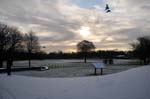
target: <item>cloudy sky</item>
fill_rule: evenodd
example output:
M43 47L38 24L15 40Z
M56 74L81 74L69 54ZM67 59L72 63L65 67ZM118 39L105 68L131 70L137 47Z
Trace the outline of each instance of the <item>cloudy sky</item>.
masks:
M97 49L110 50L114 49L123 50L127 50L131 49L129 43L135 42L136 38L140 36L147 35L150 33L150 12L149 14L150 6L150 0L0 0L0 22L19 27L19 28L24 34L31 30L35 31L37 36L39 36L39 39L42 46L46 46L44 50L48 52L51 51L60 51L58 50L67 51L76 51L76 44L82 40L87 40L92 41L95 45ZM104 11L106 3L110 5L111 13L107 13Z

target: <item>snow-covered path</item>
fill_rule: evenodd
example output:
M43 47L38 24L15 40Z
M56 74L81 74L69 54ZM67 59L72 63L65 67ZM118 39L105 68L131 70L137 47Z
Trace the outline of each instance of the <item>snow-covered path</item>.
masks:
M126 71L119 73L109 75L101 76L86 77L66 78L39 78L22 76L11 75L13 76L0 75L0 99L150 99L150 66L143 66L138 68L137 68Z

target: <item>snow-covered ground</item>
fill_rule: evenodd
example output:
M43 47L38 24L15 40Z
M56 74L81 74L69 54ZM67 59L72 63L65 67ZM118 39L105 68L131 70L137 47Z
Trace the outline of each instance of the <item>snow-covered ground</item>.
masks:
M114 74L102 76L83 77L69 78L41 78L35 77L17 76L16 75L8 76L4 75L6 74L0 75L0 99L150 99L150 66L143 66L141 67L132 69L122 72Z

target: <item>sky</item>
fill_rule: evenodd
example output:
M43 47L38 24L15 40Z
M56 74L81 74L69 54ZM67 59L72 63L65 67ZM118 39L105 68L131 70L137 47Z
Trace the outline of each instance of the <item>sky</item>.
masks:
M137 37L148 35L150 34L150 15L149 11L150 7L150 0L0 0L0 23L4 23L9 25L18 27L20 31L24 33L28 33L28 31L33 30L39 38L40 45L47 47L42 49L47 52L62 51L69 52L76 51L76 47L77 43L83 40L87 40L93 42L96 47L96 50L131 50L130 44L136 41ZM105 5L108 4L111 10L111 13L105 13Z

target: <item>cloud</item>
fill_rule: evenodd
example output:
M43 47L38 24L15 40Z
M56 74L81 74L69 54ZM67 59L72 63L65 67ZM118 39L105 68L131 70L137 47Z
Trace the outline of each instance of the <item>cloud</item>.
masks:
M149 18L150 16L149 10L150 6L150 0L107 0L103 1L97 0L92 1L90 0L10 0L0 0L0 22L9 23L7 24L18 26L22 32L27 32L31 29L36 32L39 37L40 43L47 46L46 51L64 50L76 49L75 44L84 39L86 39L94 42L94 43L98 49L126 49L130 48L129 43L135 41L137 37L149 34L150 24L149 26L150 20ZM88 27L90 30L90 36L83 37L77 32L81 31L82 27ZM104 12L106 2L109 5L112 11L111 13L106 13Z

